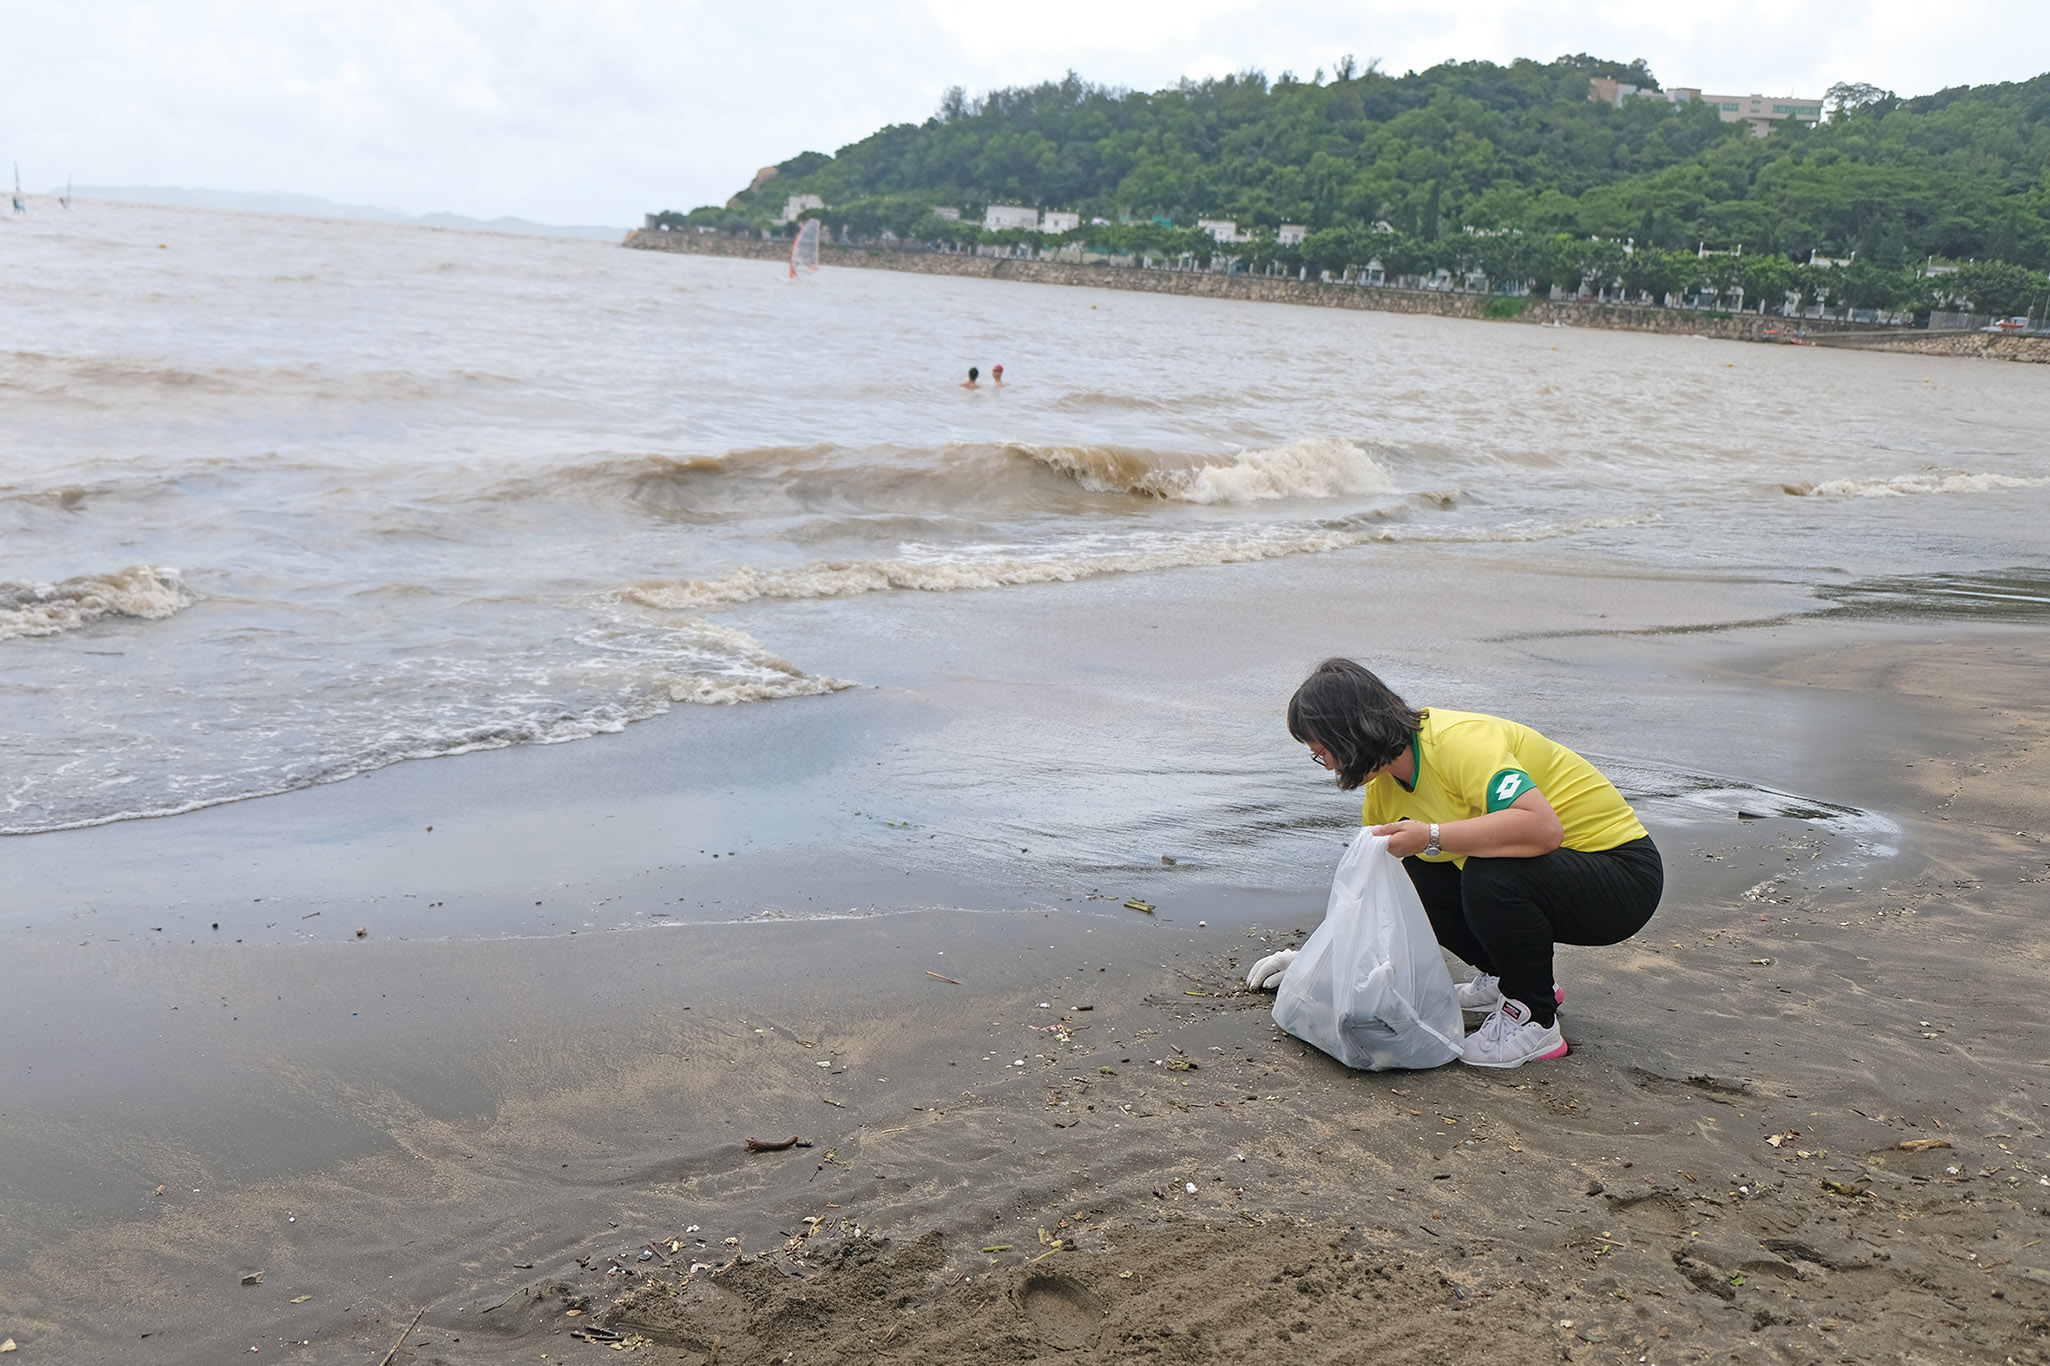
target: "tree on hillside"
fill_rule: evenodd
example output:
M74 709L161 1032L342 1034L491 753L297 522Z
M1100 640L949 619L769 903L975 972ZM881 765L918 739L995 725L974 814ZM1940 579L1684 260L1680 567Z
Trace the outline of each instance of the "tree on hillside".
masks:
M1693 253L1673 252L1654 246L1640 244L1624 259L1619 272L1621 286L1630 297L1645 297L1652 304L1661 304L1666 296L1683 287L1685 273L1694 263Z
M1718 253L1695 260L1692 274L1704 297L1720 306L1730 301L1744 285L1745 271L1742 257L1734 253Z
M1454 62L1397 76L1341 59L1329 84L1269 79L1251 70L1145 93L1090 84L1071 72L1059 80L983 93L950 90L931 119L886 127L826 157L813 152L781 164L773 181L735 196L731 208L678 216L699 227L736 213L763 228L791 193L817 194L833 207L893 196L976 212L993 201L1071 208L1088 217L1222 217L1266 231L1296 221L1316 232L1384 223L1426 239L1472 227L1581 238L1638 236L1646 245L1858 257L1886 267L1936 256L2050 266L2050 76L1899 99L1865 82L1832 87L1833 119L1813 129L1782 127L1763 140L1699 102L1626 101L1621 109L1587 100L1589 77L1608 76L1656 89L1650 68L1577 54L1548 62Z
M1838 82L1829 87L1824 96L1825 105L1833 115L1841 115L1850 111L1897 100L1893 92L1865 82Z
M1909 301L1914 288L1914 276L1907 268L1882 264L1870 259L1857 259L1837 272L1838 289L1833 297L1846 307L1857 309L1894 309Z
M1749 254L1743 258L1743 279L1744 297L1747 308L1754 307L1759 313L1778 312L1785 306L1787 293L1793 288L1796 269L1794 263L1778 253L1768 251Z
M1969 304L1970 311L1997 316L2017 316L2042 310L2046 293L2050 293L2050 276L2001 261L1972 261L1960 265L1956 272L1943 280L1952 295Z
M1573 242L1568 249L1568 258L1577 277L1569 286L1577 293L1596 294L1619 287L1621 273L1628 258L1623 243L1605 239L1588 239Z

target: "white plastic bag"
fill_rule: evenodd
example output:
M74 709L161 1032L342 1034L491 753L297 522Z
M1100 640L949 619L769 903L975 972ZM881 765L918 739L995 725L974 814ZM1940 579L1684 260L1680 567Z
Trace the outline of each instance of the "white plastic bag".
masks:
M1430 1069L1460 1057L1463 1037L1462 1016L1447 967L1420 900L1401 862L1386 851L1387 840L1362 830L1348 848L1336 872L1324 921L1310 936L1280 982L1271 1016L1279 1027L1356 1069Z

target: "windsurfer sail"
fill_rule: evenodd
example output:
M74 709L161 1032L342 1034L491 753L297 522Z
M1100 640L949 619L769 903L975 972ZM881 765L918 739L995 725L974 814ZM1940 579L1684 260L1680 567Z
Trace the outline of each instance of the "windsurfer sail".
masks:
M819 264L820 223L817 219L805 220L793 243L790 260L790 278L796 279L800 270L817 271Z

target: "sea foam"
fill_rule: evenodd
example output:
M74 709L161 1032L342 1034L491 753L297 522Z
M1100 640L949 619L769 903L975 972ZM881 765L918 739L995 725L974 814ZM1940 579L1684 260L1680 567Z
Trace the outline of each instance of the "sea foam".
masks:
M0 582L0 641L22 637L59 635L113 615L154 621L168 618L195 602L198 597L178 580L178 571L144 564L109 573L81 576L53 583Z
M1195 504L1238 504L1289 498L1320 498L1393 493L1397 487L1386 469L1359 444L1340 439L1308 437L1274 448L1241 452L1226 458L1166 466L1150 453L1114 447L1026 446L1021 449L1039 462L1067 474L1092 491L1130 493Z
M1384 526L1269 527L1199 535L1142 535L1077 537L1050 549L997 546L942 552L909 545L899 557L815 561L797 566L770 568L743 566L716 577L640 582L618 591L622 602L660 610L693 611L765 599L820 599L897 590L944 592L1075 581L1101 575L1232 564L1335 551L1387 541L1503 543L1527 542L1656 521L1657 514L1646 513L1457 530L1409 530Z
M788 661L772 653L742 631L701 621L690 623L691 632L706 647L716 650L722 658L719 670L668 675L664 678L670 701L702 705L730 705L804 696L818 696L857 686L849 681L821 675L809 675Z
M2019 488L2050 487L2050 477L2017 476L1994 473L1938 472L1933 471L1873 479L1836 479L1810 483L1783 483L1780 487L1788 495L1811 497L1889 497L1931 494L1972 493Z

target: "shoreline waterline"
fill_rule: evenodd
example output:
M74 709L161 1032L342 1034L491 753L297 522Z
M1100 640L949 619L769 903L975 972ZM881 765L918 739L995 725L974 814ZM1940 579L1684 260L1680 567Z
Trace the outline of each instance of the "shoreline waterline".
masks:
M2040 1163L2030 1103L1993 1079L2037 1048L2002 1008L2024 979L2032 847L1987 825L2011 821L2002 774L1972 777L2044 661L2039 632L1835 616L1801 629L1752 628L1682 646L1644 640L1585 680L1683 659L1707 705L1744 706L1776 766L1837 755L1828 791L1863 790L1901 817L1902 853L1849 880L1800 817L1655 824L1671 876L1665 904L1642 935L1612 950L1562 950L1572 1056L1501 1079L1455 1066L1423 1074L1352 1075L1277 1034L1235 974L1316 923L1323 895L1311 886L1253 904L1106 873L1103 891L1144 890L1157 911L1018 905L991 915L930 908L873 916L697 923L686 936L585 932L474 940L403 938L367 904L322 943L232 942L250 916L291 922L325 877L356 878L416 812L387 781L276 800L328 808L274 834L277 873L252 883L226 844L197 944L75 939L105 916L82 905L65 933L17 939L6 971L28 1027L9 1038L16 1089L0 1118L9 1158L0 1203L17 1233L0 1273L22 1345L84 1363L132 1360L139 1334L164 1363L302 1342L381 1352L424 1305L416 1357L477 1364L556 1345L579 1323L643 1334L651 1360L691 1362L691 1332L721 1333L734 1361L767 1361L837 1326L846 1257L875 1257L881 1283L919 1308L899 1335L950 1361L961 1308L1023 1341L1066 1343L1029 1310L1045 1276L1106 1296L1145 1278L1119 1330L1151 1332L1161 1285L1217 1265L1200 1231L1228 1226L1236 1256L1279 1259L1305 1233L1391 1270L1397 1261L1496 1297L1511 1335L1565 1318L1621 1339L1659 1327L1703 1346L1730 1338L1721 1298L1689 1294L1689 1266L1769 1307L1791 1293L1846 1351L1891 1331L1836 1273L1767 1279L1774 1238L1842 1260L1842 1239L1875 1236L1925 1295L1985 1288L1988 1272L1956 1262L1944 1164ZM572 868L624 853L614 886L563 886L528 873L532 896L585 913L612 896L648 901L663 854L601 811L563 802L569 768L602 775L616 755L505 751L494 769L551 769L515 800L564 837ZM476 881L491 849L431 843L464 830L462 815L427 834L386 895ZM331 868L282 858L349 807L390 825ZM1619 1297L1587 1295L1577 1226L1613 1243L1602 1270L1657 1309L1653 1322ZM2038 1301L2018 1271L1980 1329L2019 1334ZM2026 1212L1974 1206L1970 1244L2025 1242ZM1924 1167L1859 1159L1929 1135L1955 1142ZM888 858L832 887L850 899L891 899ZM1387 1308L1414 1338L1464 1324L1407 1301ZM1841 1227L1847 1207L1816 1175L1869 1190L1873 1226ZM938 875L964 891L1002 878L996 850ZM443 798L502 787L502 775L445 766ZM720 1290L759 1279L761 1313L724 1321ZM741 845L735 900L777 879ZM1952 747L1942 772L1903 768L1939 735ZM743 1141L796 1135L811 1148L750 1155ZM791 1293L810 1297L802 1323L771 1317ZM1958 934L1984 946L1984 962L1955 961ZM1851 962L1883 992L1841 988ZM1358 1347L1358 1330L1334 1321L1331 1346ZM765 712L707 715L750 730ZM1956 886L1966 856L1987 889ZM1091 1331L1077 1360L1110 1359ZM705 1267L674 1297L667 1276ZM2002 1132L2011 1152L1963 1135ZM874 1300L846 1303L847 1330Z
M1858 347L1910 354L1998 359L2029 363L2050 363L2050 337L2012 337L1975 333L1926 333L1827 319L1795 318L1753 313L1722 313L1643 306L1517 298L1461 292L1423 291L1270 277L1053 262L926 251L821 245L821 264L826 266L1321 307L1557 327L1577 327L1765 343ZM620 244L629 249L768 261L787 259L788 243L645 229L630 230ZM1490 304L1513 304L1513 311L1490 315Z

